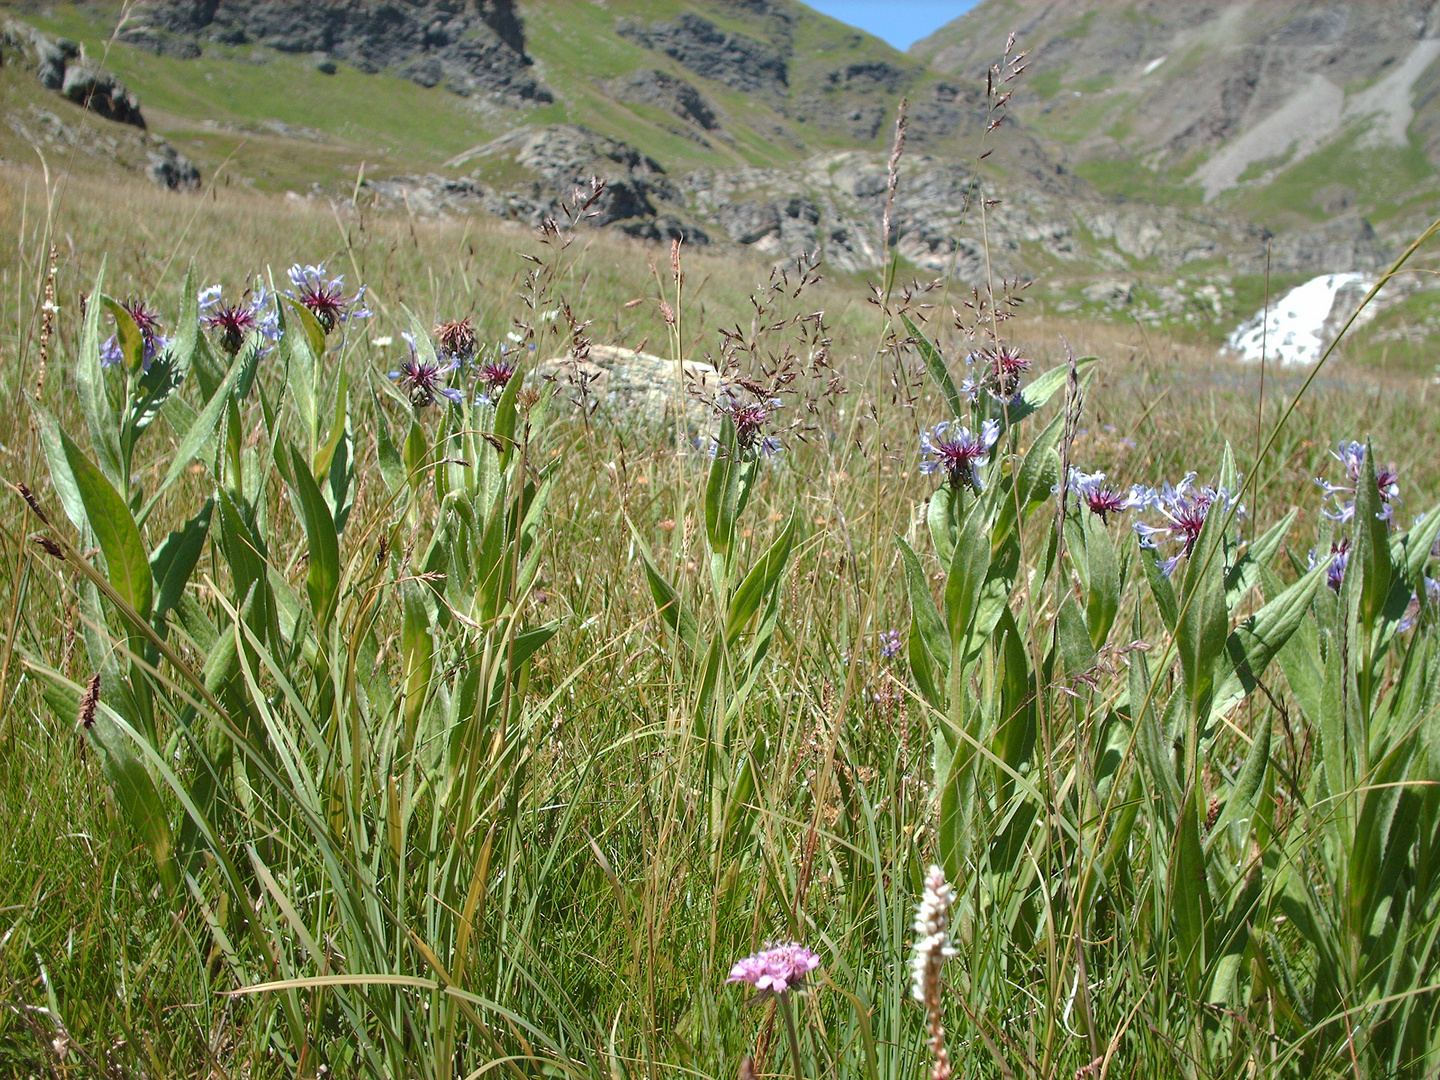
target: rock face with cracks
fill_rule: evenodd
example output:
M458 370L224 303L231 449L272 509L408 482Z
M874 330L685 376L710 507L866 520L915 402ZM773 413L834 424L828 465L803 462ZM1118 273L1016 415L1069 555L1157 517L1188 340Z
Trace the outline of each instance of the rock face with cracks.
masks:
M333 0L323 3L275 0L157 0L137 13L137 21L122 31L122 39L155 52L198 57L208 41L232 45L257 44L292 53L322 53L372 74L386 69L426 87L441 85L461 95L487 94L516 103L547 102L553 98L529 70L533 63L525 51L523 24L512 0L412 0L400 4L381 0Z

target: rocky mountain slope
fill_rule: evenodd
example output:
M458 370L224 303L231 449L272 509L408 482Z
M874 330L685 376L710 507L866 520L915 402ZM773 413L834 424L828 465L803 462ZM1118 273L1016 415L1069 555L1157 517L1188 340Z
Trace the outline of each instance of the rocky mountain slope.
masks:
M588 223L640 238L746 248L772 261L820 249L834 272L869 272L880 266L889 150L898 103L909 102L908 143L893 204L891 240L912 272L978 282L988 274L1039 276L1035 297L1057 309L1196 328L1217 340L1260 305L1268 244L1276 286L1380 264L1433 188L1423 131L1429 115L1428 6L1416 0L1166 0L990 0L907 56L794 0L341 0L149 0L130 11L109 0L11 5L33 30L126 89L149 134L195 162L206 180L408 214L490 214L533 225L596 175L608 181ZM0 154L13 160L57 143L143 170L145 153L114 151L119 124L40 86L33 54L14 62L0 45ZM1003 128L990 135L984 74L1012 28L1031 57ZM1304 111L1315 96L1293 89L1301 75L1338 87L1331 129Z
M1371 223L1390 241L1428 224L1440 180L1440 3L1433 0L990 0L913 47L910 53L945 74L969 71L988 62L996 37L1014 29L1030 52L1032 77L1015 93L1014 109L1055 155L1104 191L1173 204L1198 203L1230 209L1281 233L1323 222L1347 221L1358 235Z

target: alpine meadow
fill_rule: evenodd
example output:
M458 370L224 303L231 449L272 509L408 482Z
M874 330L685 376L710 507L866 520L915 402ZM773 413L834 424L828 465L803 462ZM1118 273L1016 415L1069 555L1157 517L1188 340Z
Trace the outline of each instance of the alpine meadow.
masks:
M1430 137L1440 69L1440 4L1429 0L987 1L903 53L791 0L152 0L8 5L0 20L0 958L0 1076L59 1080L526 1080L1119 1080L1440 1079L1440 409L1440 142Z

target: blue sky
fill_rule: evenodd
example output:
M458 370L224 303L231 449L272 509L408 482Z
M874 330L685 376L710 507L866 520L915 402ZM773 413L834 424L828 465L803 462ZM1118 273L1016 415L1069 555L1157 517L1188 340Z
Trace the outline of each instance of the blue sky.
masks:
M867 31L885 40L898 49L905 50L914 42L974 7L979 0L807 0L810 6L826 14Z

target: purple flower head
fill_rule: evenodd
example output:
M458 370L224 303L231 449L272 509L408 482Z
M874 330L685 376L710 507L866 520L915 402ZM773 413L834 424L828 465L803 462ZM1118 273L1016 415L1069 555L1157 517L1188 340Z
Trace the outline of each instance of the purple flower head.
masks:
M458 366L453 360L443 363L422 358L417 351L413 336L408 333L402 333L410 349L410 356L401 362L399 370L390 372L389 376L408 391L412 405L420 409L433 403L438 395L456 404L463 403L464 397L461 392L446 385L446 376Z
M286 293L313 313L327 335L337 326L355 319L371 317L372 313L362 303L367 287L362 285L354 296L346 297L343 275L327 281L325 277L325 267L323 263L317 266L293 265L287 273L294 289Z
M760 991L780 994L803 987L807 976L820 965L820 956L800 945L791 943L773 947L736 962L727 980L731 983L742 982L748 983Z
M1069 478L1069 487L1089 510L1108 524L1108 514L1123 512L1140 504L1137 498L1137 489L1132 488L1130 492L1123 494L1106 485L1106 473L1085 474L1072 466Z
M456 320L442 321L435 326L435 334L442 352L462 362L467 361L475 355L476 339L473 325L469 317Z
M1344 466L1348 486L1333 484L1322 477L1315 478L1316 485L1321 488L1324 500L1335 505L1321 509L1324 515L1338 522L1348 522L1354 517L1355 499L1342 499L1342 495L1355 493L1363 473L1367 446L1356 441L1342 442L1330 454ZM1397 471L1392 467L1377 467L1374 474L1381 503L1377 518L1388 522L1393 519L1393 504L1401 502Z
M880 653L883 659L890 659L896 656L902 651L903 645L902 637L898 629L890 629L879 634Z
M480 391L477 397L477 403L489 404L503 392L516 370L516 364L502 355L487 361L480 366L478 377Z
M1004 342L983 350L980 356L985 365L984 377L995 397L1004 401L1011 401L1019 391L1022 376L1031 366L1032 361L1017 349Z
M765 430L782 404L778 398L761 399L755 394L748 401L739 397L734 389L727 389L722 399L716 405L717 411L730 417L735 430L737 447L743 453L757 450L762 454L771 454L780 450L780 442L774 436L765 434Z
M1179 552L1161 563L1162 572L1168 577L1181 558L1191 554L1212 507L1218 504L1222 511L1228 509L1231 497L1225 489L1195 488L1195 473L1189 473L1174 487L1166 483L1158 490L1137 485L1130 493L1131 505L1159 515L1162 523L1135 522L1134 529L1140 535L1142 547L1157 548L1162 540L1180 544ZM1244 506L1238 506L1237 514L1244 516Z
M980 468L989 461L991 450L998 438L999 430L998 420L991 419L985 421L979 434L974 434L957 422L941 422L929 431L922 431L920 438L922 460L919 466L920 473L927 475L942 471L952 488L970 487L977 492L984 488Z
M260 338L258 354L263 356L279 338L278 315L270 302L271 297L263 285L257 282L254 290L248 292L235 304L228 305L223 302L221 285L209 286L199 294L200 326L215 333L221 349L231 356L235 356L251 333L258 333Z
M142 299L129 299L119 305L130 315L142 337L142 367L147 370L154 359L169 346L168 339L163 335L158 312L147 307ZM118 365L123 358L117 335L113 335L102 344L100 358L103 368Z
M1327 586L1333 591L1338 593L1343 583L1350 555L1351 542L1349 537L1343 537L1336 541L1332 541L1328 558L1328 567L1326 575ZM1310 555L1309 564L1312 569L1317 564L1313 550Z

